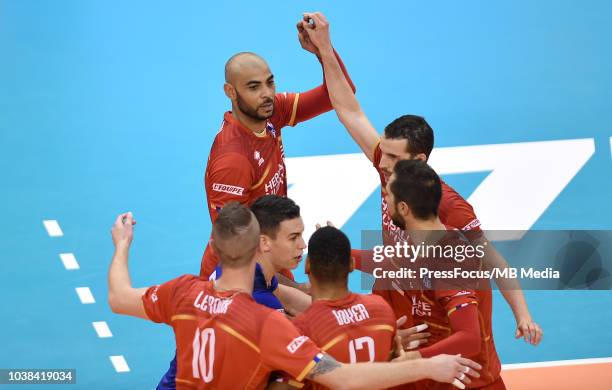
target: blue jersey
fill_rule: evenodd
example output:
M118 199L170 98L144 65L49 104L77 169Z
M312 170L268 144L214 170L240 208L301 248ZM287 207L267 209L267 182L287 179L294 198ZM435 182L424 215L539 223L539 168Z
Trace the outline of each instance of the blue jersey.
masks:
M259 263L256 263L255 275L252 295L255 301L258 303L278 311L284 312L284 309L279 299L274 295L274 291L278 288L278 281L276 276L273 277L269 285L266 281L263 271ZM218 280L222 274L222 269L220 265L218 265L208 280Z

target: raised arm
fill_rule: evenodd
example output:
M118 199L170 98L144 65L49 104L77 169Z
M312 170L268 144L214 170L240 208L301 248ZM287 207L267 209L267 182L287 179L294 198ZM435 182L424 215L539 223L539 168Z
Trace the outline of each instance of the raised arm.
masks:
M136 222L133 218L132 213L128 212L118 216L111 231L113 241L115 249L110 268L108 279L109 305L114 313L128 315L148 319L148 317L145 312L142 296L148 288L132 288L128 267L128 262L129 250L133 237L133 226Z
M331 45L329 34L329 24L323 15L319 13L306 13L305 17L314 20L314 25L302 21L305 29L312 43L318 48L325 75L325 79L331 103L337 114L339 119L368 158L372 161L375 148L379 140L379 135L362 110L353 91L343 75L341 65Z
M278 114L281 116L280 123L281 127L287 125L292 126L334 109L331 102L326 81L326 71L324 67L323 72L323 83L320 85L308 91L296 94L291 94L284 96L287 101L285 104L276 104L280 109ZM314 54L322 63L321 55L317 47L311 42L307 32L303 26L303 22L299 22L297 26L298 32L298 38L303 49ZM333 56L338 63L340 76L354 93L355 87L339 55L332 49ZM277 96L283 96L283 93Z

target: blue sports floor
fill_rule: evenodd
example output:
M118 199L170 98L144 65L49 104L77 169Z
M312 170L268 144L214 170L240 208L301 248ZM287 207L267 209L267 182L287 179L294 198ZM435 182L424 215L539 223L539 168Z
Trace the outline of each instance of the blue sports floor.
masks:
M255 51L267 59L275 75L278 91L303 91L321 83L321 69L314 57L299 47L294 26L304 10L322 10L330 20L332 39L356 84L362 106L378 130L405 112L425 115L436 132L437 148L584 139L593 148L529 226L534 229L612 229L612 53L610 49L612 5L607 1L489 1L389 2L234 2L66 1L0 0L0 163L2 178L0 197L0 368L77 368L78 388L153 389L174 353L171 328L112 314L106 302L106 275L112 251L109 230L116 214L131 209L138 220L130 265L134 286L149 286L185 273L196 273L210 229L203 188L203 176L209 148L229 103L222 91L224 61L238 51ZM514 321L508 306L496 295L494 318L495 339L503 363L612 357L611 291L530 291L526 293L532 315L546 333L538 348L514 339ZM286 131L283 137L288 158L356 153L360 152L332 112ZM360 230L380 227L379 188L371 187L342 227L358 243ZM325 191L332 207L351 200L352 186L336 188L332 179L317 187L319 176L343 176L348 173L328 163L326 173L318 169L288 180L297 187L301 179L312 184L311 191ZM491 172L474 170L443 177L467 198L473 194ZM514 192L539 194L538 181L558 175L554 163L548 171L512 185ZM42 220L58 220L64 235L49 237ZM81 268L67 271L59 254L72 252ZM99 338L91 323L105 321L113 337ZM118 373L108 356L123 356L130 372ZM82 304L75 291L88 286L96 303ZM520 214L526 204L505 201L498 208ZM539 164L535 154L516 153L516 162ZM553 156L562 161L576 157L570 148ZM355 274L351 286L360 285Z

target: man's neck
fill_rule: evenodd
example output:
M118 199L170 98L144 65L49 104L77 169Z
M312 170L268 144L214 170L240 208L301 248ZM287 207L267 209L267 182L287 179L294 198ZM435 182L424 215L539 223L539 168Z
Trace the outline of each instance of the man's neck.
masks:
M311 280L311 294L313 301L322 300L337 300L345 298L352 292L348 289L346 285L342 286L332 286L320 285L316 283L316 281Z
M260 120L254 119L248 116L241 112L239 108L235 106L232 106L232 115L244 126L250 130L257 135L261 134L265 131L267 120Z
M427 220L414 220L408 230L410 236L414 242L425 242L429 240L438 240L435 238L439 236L439 234L431 233L434 231L445 231L446 229L445 225L442 223L438 217Z
M274 276L279 270L276 269L271 261L265 255L261 254L257 258L257 260L261 267L267 285L269 286Z
M235 290L247 292L248 294L252 294L254 278L253 268L251 267L232 268L224 267L221 278L215 282L215 289L222 291Z

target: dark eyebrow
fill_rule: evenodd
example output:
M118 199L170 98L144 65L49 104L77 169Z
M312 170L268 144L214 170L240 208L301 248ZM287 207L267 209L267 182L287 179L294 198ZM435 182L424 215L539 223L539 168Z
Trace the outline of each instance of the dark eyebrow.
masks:
M251 80L246 83L246 86L250 87L251 86L256 86L261 84L261 81L255 80ZM266 82L269 82L274 80L274 76L272 73L266 80Z

